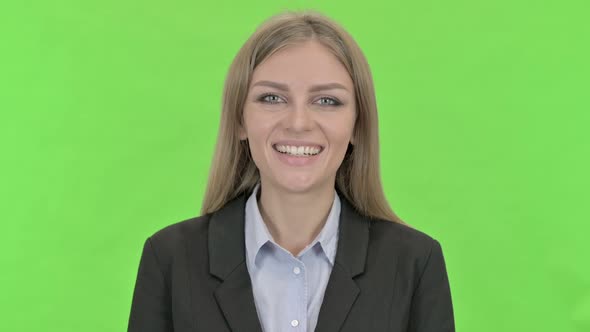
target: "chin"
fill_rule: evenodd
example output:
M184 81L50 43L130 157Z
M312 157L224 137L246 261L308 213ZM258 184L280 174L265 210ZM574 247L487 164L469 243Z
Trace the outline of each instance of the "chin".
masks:
M286 178L284 177L280 179L274 181L277 186L284 190L288 192L295 193L303 193L308 191L313 188L317 185L317 181L313 178L308 176L298 176L294 175Z

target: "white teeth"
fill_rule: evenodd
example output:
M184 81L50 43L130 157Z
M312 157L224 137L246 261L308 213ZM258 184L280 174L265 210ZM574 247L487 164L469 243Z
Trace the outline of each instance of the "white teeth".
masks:
M318 154L321 150L320 148L307 146L303 146L295 147L297 146L278 145L274 145L275 149L280 152L283 153L300 156L307 155L314 155Z

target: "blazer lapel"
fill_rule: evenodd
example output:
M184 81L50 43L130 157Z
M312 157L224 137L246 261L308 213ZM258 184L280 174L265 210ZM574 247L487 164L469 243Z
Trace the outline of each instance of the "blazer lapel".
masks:
M214 292L214 296L226 319L232 331L262 332L256 309L249 275L245 262L244 216L245 202L245 195L241 195L213 214L210 220L208 238L209 242L210 266L210 273L221 279L222 282Z
M358 213L352 205L340 193L341 201L341 208L338 245L334 265L327 284L315 331L320 332L332 332L339 331L360 292L359 287L352 278L364 272L369 240L369 220Z
M242 194L218 211L213 214L210 220L208 238L209 242L210 272L223 281L214 292L215 298L232 330L235 331L262 332L255 305L250 278L245 261L245 241L244 226L246 194ZM319 314L316 332L334 332L340 329L360 292L359 288L353 278L364 272L369 240L369 220L359 214L340 192L341 208L339 232L339 236L334 266L330 275Z

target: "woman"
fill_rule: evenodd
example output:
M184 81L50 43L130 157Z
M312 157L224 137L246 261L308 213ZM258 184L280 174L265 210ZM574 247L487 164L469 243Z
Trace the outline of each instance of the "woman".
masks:
M367 62L354 40L337 24L318 12L284 12L266 21L243 46L232 63L225 85L220 130L208 185L200 216L164 228L146 240L139 267L129 322L129 331L355 331L455 331L450 290L441 246L435 239L406 225L390 209L380 184L377 113L372 79Z

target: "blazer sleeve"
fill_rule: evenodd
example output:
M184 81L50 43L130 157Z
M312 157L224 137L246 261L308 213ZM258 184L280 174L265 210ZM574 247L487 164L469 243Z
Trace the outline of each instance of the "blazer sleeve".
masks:
M408 332L455 332L454 318L450 288L443 254L441 246L437 240L433 240L431 248L419 281L414 293L410 310L409 328Z
M171 297L169 287L159 262L157 254L149 237L144 244L134 290L128 327L128 332L173 332L171 312Z

